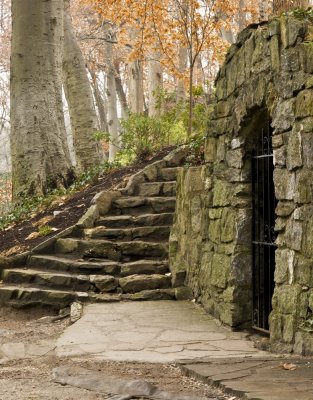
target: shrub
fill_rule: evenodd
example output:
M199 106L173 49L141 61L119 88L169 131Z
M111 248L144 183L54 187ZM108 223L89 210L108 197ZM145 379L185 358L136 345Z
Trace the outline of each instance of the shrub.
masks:
M122 128L122 133L121 137L122 141L122 152L128 156L130 160L142 160L146 159L154 153L169 144L169 137L170 127L167 121L166 121L160 117L149 117L141 114L131 113L127 119L122 120L121 124Z

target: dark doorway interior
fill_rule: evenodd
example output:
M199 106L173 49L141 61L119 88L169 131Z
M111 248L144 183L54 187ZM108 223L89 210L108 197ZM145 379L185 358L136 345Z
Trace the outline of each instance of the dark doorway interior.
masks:
M276 248L275 241L276 237L274 229L275 223L275 210L277 202L275 196L273 177L274 166L273 163L272 138L272 130L268 118L257 130L257 134L252 154L252 194L253 216L252 246L253 248L253 328L267 332L269 328L268 318L272 308L271 303L274 287L275 252Z

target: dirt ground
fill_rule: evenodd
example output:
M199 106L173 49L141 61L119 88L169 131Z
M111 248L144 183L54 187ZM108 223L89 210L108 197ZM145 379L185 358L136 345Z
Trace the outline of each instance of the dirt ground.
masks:
M48 355L43 357L15 360L0 364L0 399L11 400L37 400L41 399L52 400L70 400L80 398L86 400L96 400L109 398L109 396L70 386L63 386L52 381L52 369L60 366L78 366L122 379L144 379L167 391L187 395L200 396L209 399L220 400L235 399L235 397L225 395L217 389L183 376L176 366L168 364L157 364L96 361L87 357L59 358L54 355ZM0 344L21 342L34 344L46 340L56 339L70 323L68 319L52 321L56 315L52 310L36 308L19 310L10 308L1 308L0 313Z

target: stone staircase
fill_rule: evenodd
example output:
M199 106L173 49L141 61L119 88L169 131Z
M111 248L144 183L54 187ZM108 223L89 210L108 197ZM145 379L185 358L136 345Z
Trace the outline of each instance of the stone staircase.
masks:
M84 301L156 300L183 299L190 297L190 291L185 287L173 288L171 282L171 276L168 263L168 241L176 204L176 183L177 169L186 155L186 148L179 148L161 160L149 165L131 177L126 187L121 189L97 194L93 200L90 208L77 224L34 249L28 256L24 265L16 267L12 265L2 270L2 282L0 286L0 302L21 306L32 304L42 304L63 307L77 300Z

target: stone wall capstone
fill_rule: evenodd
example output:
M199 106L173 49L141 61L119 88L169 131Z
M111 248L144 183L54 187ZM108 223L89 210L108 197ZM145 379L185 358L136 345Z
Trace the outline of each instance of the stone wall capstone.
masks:
M216 79L216 102L210 119L205 154L206 165L181 170L178 181L177 210L170 240L170 262L174 284L180 285L183 279L193 289L195 297L211 314L232 327L251 326L252 320L252 190L251 153L255 142L257 128L267 119L271 120L274 170L275 196L277 200L275 228L277 235L275 261L275 286L269 323L272 343L301 354L313 354L313 26L310 21L283 16L266 23L250 26L238 35L237 41L230 49Z

